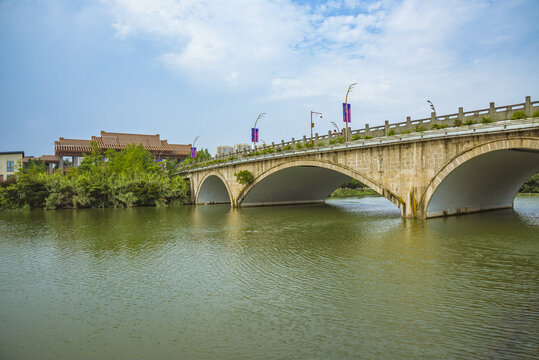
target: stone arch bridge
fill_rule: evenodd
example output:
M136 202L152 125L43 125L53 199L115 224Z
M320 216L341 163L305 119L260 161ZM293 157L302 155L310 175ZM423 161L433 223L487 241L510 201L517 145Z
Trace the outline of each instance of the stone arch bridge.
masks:
M494 209L511 208L516 194L521 186L530 176L539 171L539 119L499 121L493 124L479 125L368 139L325 147L273 153L231 160L209 166L180 171L182 175L190 178L193 204L229 203L234 207L300 204L323 202L330 193L350 178L357 179L389 200L400 209L402 218L425 218L453 215ZM239 184L234 173L247 169L254 177L254 181L247 185Z

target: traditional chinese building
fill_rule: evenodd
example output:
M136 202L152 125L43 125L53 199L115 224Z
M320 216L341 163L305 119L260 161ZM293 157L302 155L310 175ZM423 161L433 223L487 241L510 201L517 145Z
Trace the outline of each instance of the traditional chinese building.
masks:
M78 166L79 162L79 158L92 151L92 142L95 142L99 148L103 151L110 149L118 151L122 150L132 144L141 145L153 155L155 159L174 159L183 160L189 156L191 145L169 144L167 140L161 140L159 134L154 135L119 133L101 131L101 136L92 136L91 140L75 139L67 139L60 137L58 141L55 141L55 155L61 159L65 156L72 157L74 166ZM62 167L62 161L60 161L60 167Z

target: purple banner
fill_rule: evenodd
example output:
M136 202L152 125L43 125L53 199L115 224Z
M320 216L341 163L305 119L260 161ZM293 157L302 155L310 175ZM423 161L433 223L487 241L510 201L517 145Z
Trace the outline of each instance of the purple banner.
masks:
M252 142L257 143L259 140L259 129L257 128L252 128L251 134Z
M351 109L350 104L343 103L343 122L347 122L350 123L351 121Z
M197 154L197 150L196 147L191 147L191 158L196 158Z

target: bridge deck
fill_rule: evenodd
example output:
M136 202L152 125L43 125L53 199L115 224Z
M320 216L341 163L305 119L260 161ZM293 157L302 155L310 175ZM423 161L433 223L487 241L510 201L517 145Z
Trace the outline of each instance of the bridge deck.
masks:
M399 134L368 139L364 139L348 142L350 143L327 145L303 149L294 149L286 151L276 151L271 153L245 157L241 155L236 155L233 160L229 160L223 159L220 163L205 165L203 163L191 165L184 169L180 169L178 174L187 175L192 172L205 171L212 169L253 162L290 157L301 155L310 155L320 153L335 152L363 148L385 146L397 144L444 139L485 134L508 133L525 130L539 129L539 118L530 118L519 120L508 120L487 124L479 124L460 127L447 128L406 134ZM279 146L274 146L275 150Z

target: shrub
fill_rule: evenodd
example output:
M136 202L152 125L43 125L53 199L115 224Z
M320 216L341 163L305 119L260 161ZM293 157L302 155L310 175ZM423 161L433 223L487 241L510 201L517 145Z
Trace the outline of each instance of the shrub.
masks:
M373 136L368 136L368 135L363 138L365 139L371 139L372 137Z
M476 123L473 119L470 119L466 121L466 123L465 121L463 125L467 125L466 126L477 124Z
M421 126L417 126L415 129L416 132L423 132L427 129L425 127Z
M443 129L448 127L448 125L444 124L440 124L436 123L432 125L431 128L432 129L436 130L437 129Z
M250 171L246 170L242 170L234 174L238 183L242 185L246 185L250 184L254 181L254 177L252 173Z
M274 149L270 147L271 148L267 148L265 149L260 153L265 154L269 154L274 152Z
M288 144L284 146L283 149L284 151L288 151L292 149L292 145L290 144Z
M329 145L336 144L337 143L337 139L331 139L331 141L330 139L328 143L331 144Z
M361 139L361 136L358 134L354 134L351 139L353 141L355 141Z
M409 130L405 130L405 131L400 132L400 134L408 134L411 132Z
M296 143L295 146L296 149L303 149L304 145L301 143Z
M532 118L533 117L536 118L534 117L539 117L539 110L537 111L536 111L532 114Z
M481 121L481 123L486 124L493 122L491 121L493 120L489 117L483 117Z
M148 156L135 147L130 147L122 151L111 155L104 161L101 154L96 153L84 158L85 167L75 168L65 176L58 174L50 175L45 172L35 171L23 171L17 174L18 182L7 187L0 187L0 208L6 209L25 208L44 208L48 209L98 207L120 207L166 205L174 200L187 204L190 200L190 192L189 183L181 177L167 173L152 160L148 162Z
M526 119L527 117L526 113L523 111L521 110L514 112L511 118L512 120L521 119Z
M23 204L21 197L20 199L20 194L16 185L17 184L12 184L8 186L4 186L0 187L0 209L15 209L20 208Z
M341 144L345 143L345 138L343 137L339 137L336 139L337 143Z
M455 119L453 124L455 127L459 127L462 126L462 121L459 119Z
M305 148L311 148L315 145L313 144L312 144L309 142L304 144Z
M317 143L316 146L321 147L327 144L324 143L326 142L321 141Z

